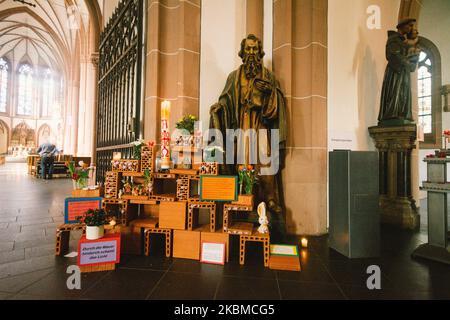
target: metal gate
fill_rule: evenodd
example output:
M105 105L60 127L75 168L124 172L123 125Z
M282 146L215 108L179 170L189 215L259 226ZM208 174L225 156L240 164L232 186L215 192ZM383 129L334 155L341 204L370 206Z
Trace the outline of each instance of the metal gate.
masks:
M141 78L142 71L143 21L143 8L144 0L122 0L119 4L103 32L100 36L99 59L97 134L96 164L97 168L97 182L103 182L106 171L110 170L113 152L122 152L122 158L131 158L132 150L131 143L140 137L140 115L142 111L141 92L142 83Z

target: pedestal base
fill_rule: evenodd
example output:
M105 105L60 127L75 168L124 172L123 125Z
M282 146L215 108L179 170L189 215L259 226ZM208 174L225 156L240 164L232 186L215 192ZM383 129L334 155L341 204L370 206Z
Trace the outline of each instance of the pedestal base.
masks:
M416 230L420 228L420 216L415 205L415 201L409 198L399 197L394 199L390 199L386 197L380 197L381 217L381 222L387 224L399 226L405 229Z
M429 244L425 244L420 246L412 253L412 258L422 258L431 260L447 264L450 264L450 251L444 248L435 246Z

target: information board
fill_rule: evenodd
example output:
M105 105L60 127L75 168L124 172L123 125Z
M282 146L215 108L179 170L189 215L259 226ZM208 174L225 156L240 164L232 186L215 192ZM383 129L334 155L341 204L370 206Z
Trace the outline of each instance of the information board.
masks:
M205 201L237 201L238 197L238 180L237 176L223 176L202 175L200 178L200 200Z
M80 223L76 219L77 216L82 216L90 209L101 209L102 202L102 198L98 197L93 198L65 198L65 212L64 210L65 217L65 224L71 224Z
M224 243L202 242L201 249L201 257L200 261L204 263L218 264L223 265L225 264L225 252L226 244Z
M78 266L87 266L103 264L120 263L120 239L121 241L120 233L114 233L112 234L106 234L103 238L96 240L87 240L84 235L80 240L78 247Z

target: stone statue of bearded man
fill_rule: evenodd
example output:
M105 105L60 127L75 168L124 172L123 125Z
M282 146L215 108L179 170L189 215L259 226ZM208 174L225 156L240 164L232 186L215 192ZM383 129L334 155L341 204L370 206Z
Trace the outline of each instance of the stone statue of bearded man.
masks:
M280 145L286 140L286 111L285 98L273 73L263 66L262 61L264 54L261 42L255 35L250 34L242 40L239 55L242 59L243 64L229 75L224 89L217 103L210 108L210 128L219 129L225 137L226 129L240 129L245 130L254 128L258 134L259 129L266 129L268 134L262 138L258 135L257 147L267 149L267 154L271 153L270 147L271 129L278 129ZM256 198L261 201L265 201L269 210L282 216L282 212L279 193L280 177L279 172L274 175L262 175L258 176L259 183ZM223 173L235 175L239 164L254 164L258 174L262 166L259 156L256 163L249 163L250 157L249 152L251 148L249 140L245 141L245 163L239 163L235 161L233 165L228 164L221 167ZM235 139L234 144L235 151L238 144ZM226 145L224 150L229 150Z

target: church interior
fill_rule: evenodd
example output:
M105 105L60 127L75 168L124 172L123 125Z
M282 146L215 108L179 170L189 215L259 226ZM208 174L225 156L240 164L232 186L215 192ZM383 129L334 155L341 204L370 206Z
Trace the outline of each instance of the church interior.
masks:
M110 299L165 300L450 300L450 214L448 210L450 138L450 0L0 0L0 300Z

